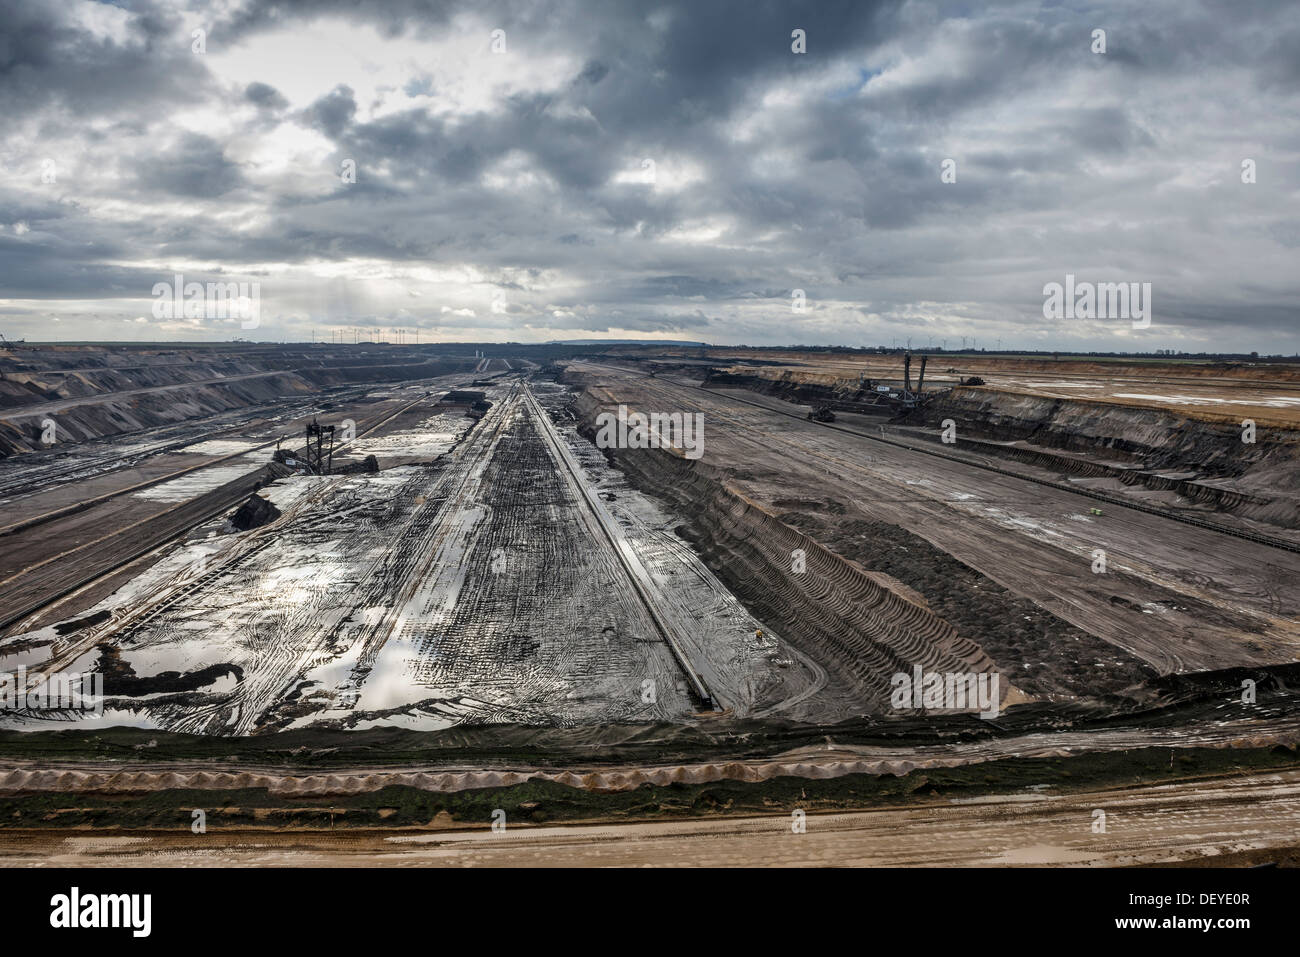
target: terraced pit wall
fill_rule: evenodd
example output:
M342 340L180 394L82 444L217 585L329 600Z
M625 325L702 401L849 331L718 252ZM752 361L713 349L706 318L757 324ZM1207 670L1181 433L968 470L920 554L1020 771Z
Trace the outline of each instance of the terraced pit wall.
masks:
M634 487L667 503L687 523L677 532L692 541L707 566L761 620L814 659L860 689L865 713L890 711L890 678L897 673L910 674L918 664L925 672L993 674L996 664L976 642L960 636L949 622L930 611L921 595L889 576L865 570L788 525L726 483L716 469L665 449L621 450L603 450L611 465L621 470ZM596 416L617 406L586 391L576 399L574 409L582 436L594 441ZM1003 679L999 689L1003 703L1025 699ZM794 573L795 550L804 551L804 572Z
M1038 397L979 387L958 387L898 421L939 430L944 419L953 419L962 438L1029 443L1039 449L1055 449L1089 455L1088 461L1008 446L981 446L980 450L1077 475L1116 477L1125 484L1172 490L1196 502L1287 528L1300 527L1300 432L1258 421L1255 443L1242 442L1241 417L1224 415L1213 419L1183 415L1171 411L1103 402ZM1216 480L1232 480L1216 486Z
M963 442L980 442L980 452L1082 477L1114 478L1126 485L1172 491L1201 505L1286 528L1300 528L1300 432L1256 417L1256 442L1242 442L1242 415L1190 416L1167 410L1105 402L1040 397L968 385L950 389L920 408L891 421L934 430L936 438L945 419L953 419ZM841 407L870 397L853 382L814 373L710 371L705 387L745 389L801 405ZM1035 448L1009 446L1010 441L1032 444ZM1061 450L1075 457L1052 454L1050 450Z
M267 365L232 356L208 356L201 359L193 355L164 352L133 356L106 347L97 350L80 349L66 353L62 350L23 349L0 355L0 409L14 409L33 404L77 397L88 397L129 390L182 384L224 377L242 376L267 371Z
M862 405L864 409L876 399L872 390L858 387L856 382L838 378L832 375L789 371L747 373L714 369L709 372L703 384L709 388L741 388L802 405L817 406ZM887 406L880 406L879 414L888 414L890 410Z
M59 442L78 442L142 430L233 410L266 404L287 397L306 395L318 391L293 373L279 373L273 375L193 385L178 385L159 391L116 396L70 405L54 411L18 408L0 411L0 456L41 449L42 422L47 419L55 421Z
M41 448L42 422L53 419L60 441L82 441L138 431L350 385L396 383L474 370L478 360L399 351L391 352L252 350L245 354L198 349L146 350L106 347L36 347L0 353L0 457Z

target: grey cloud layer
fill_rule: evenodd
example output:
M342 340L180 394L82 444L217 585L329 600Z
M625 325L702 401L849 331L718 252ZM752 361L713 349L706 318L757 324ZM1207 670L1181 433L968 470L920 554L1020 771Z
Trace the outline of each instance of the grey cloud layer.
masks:
M302 338L321 325L416 325L458 338L545 339L573 332L656 333L722 342L855 344L972 335L1030 348L1242 349L1290 353L1300 348L1295 220L1300 149L1300 9L1291 3L989 4L969 8L909 2L729 3L250 3L239 7L143 3L116 9L0 1L0 92L9 122L0 199L0 298L7 334L49 335L52 315L63 337L106 338L174 268L262 279L267 338ZM433 62L406 64L393 89L367 94L369 64L323 67L307 57L316 25L339 20L395 49L462 41L486 58L491 29L503 29L522 81L484 107L445 109L459 94ZM1100 281L1151 281L1157 320L1146 333L1044 320L1041 287L1069 273ZM233 76L190 50L191 29L205 27L210 56L285 35L290 66L299 55L317 93L299 103L253 60ZM306 168L274 172L280 142L319 143ZM1242 159L1258 162L1258 183L1240 182ZM792 29L807 31L807 54L790 52ZM1106 55L1090 52L1091 32L1107 30ZM957 183L940 183L940 164L955 159ZM807 292L808 312L790 312L794 288ZM356 184L339 182L340 164L356 162ZM657 184L641 181L642 159L654 161ZM53 184L40 179L47 158L61 171ZM534 62L566 64L534 76Z

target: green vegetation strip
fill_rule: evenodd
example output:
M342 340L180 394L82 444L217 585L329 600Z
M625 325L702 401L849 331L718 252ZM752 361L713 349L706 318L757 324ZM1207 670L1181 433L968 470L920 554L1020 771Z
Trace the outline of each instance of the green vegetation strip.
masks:
M1060 794L1209 779L1300 768L1300 753L1281 746L1269 749L1191 749L1174 753L1162 748L1048 759L1010 759L953 768L916 770L904 775L851 775L825 780L784 777L757 783L726 781L703 784L644 785L628 792L596 792L545 781L448 793L399 786L363 793L314 798L274 794L263 788L223 790L172 789L142 794L87 794L44 792L0 796L0 828L91 828L189 830L194 809L204 809L208 829L368 827L489 827L494 809L502 809L513 823L645 821L787 813L795 807L814 812L900 807L996 794L1050 793Z

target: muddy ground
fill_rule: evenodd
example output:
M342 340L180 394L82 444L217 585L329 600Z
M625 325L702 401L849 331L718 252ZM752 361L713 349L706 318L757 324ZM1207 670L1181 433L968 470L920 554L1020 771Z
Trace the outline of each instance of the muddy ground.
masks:
M650 379L643 364L567 359L543 375L519 373L511 359L475 360L467 372L416 379L417 356L368 366L389 385L361 384L367 365L338 360L302 381L336 390L216 413L197 405L189 419L0 462L6 556L0 575L0 612L19 608L0 643L3 669L97 671L106 678L104 714L5 713L0 741L0 817L12 826L168 828L171 814L206 801L231 828L420 827L475 824L487 803L504 801L531 824L787 812L795 803L816 813L1022 793L1062 795L1160 780L1193 797L1222 777L1293 769L1300 736L1300 639L1296 553L1172 517L1210 515L1225 528L1295 535L1283 494L1264 501L1262 476L1291 475L1290 445L1275 435L1234 473L1176 475L1177 448L1123 424L1152 404L1144 399L1089 421L1097 436L1124 434L1092 445L996 431L941 460L906 442L938 443L924 414L894 421L847 415L834 431L804 419L806 408L744 381L730 391L679 355ZM144 386L119 369L67 376L45 368L36 405L50 412L157 400L207 382L197 371L151 367ZM707 443L698 461L666 449L596 449L594 416L623 404L646 411L703 413ZM998 674L1001 712L991 720L894 706L890 678L913 670ZM357 425L337 464L375 462L380 471L310 476L268 464L277 438L314 418ZM1004 368L1042 384L991 386L994 401L946 407L959 418L993 407L1011 429L1047 399L1060 435L1079 410L1046 393L1108 369ZM1046 804L1037 845L1009 834L997 860L954 846L977 863L1131 863L1165 859L1126 847L1080 848L1058 834ZM1276 413L1291 379L1259 385L1273 370L1157 371L1147 387L1130 367L1105 398L1166 387L1255 389ZM1199 825L1149 845L1171 855L1208 854ZM1146 511L1097 506L1083 491L1104 488L1154 506ZM1257 781L1261 803L1295 821L1293 798ZM730 863L738 830L696 838ZM1220 425L1205 418L1197 457L1231 464L1213 453ZM231 523L252 492L267 504L255 521ZM898 846L879 860L915 864L917 850ZM881 425L907 442L872 440Z
M476 393L488 411L476 419L464 402L401 397L384 406L384 429L353 441L338 462L376 454L383 468L377 475L277 476L260 493L278 517L238 533L225 516L199 526L143 573L73 619L17 634L0 647L7 667L106 673L104 714L56 716L91 728L124 725L220 734L264 733L309 725L364 729L378 724L434 729L462 722L577 724L685 719L704 707L743 717L813 700L824 683L820 669L754 620L670 530L672 522L631 487L615 485L604 461L568 426L567 437L549 420L565 390L542 387L541 403L514 379L488 383ZM5 715L5 723L38 730L51 720L40 714ZM707 703L690 686L679 656L707 683ZM658 629L662 621L675 622L680 648L673 650ZM660 618L652 621L636 588L649 592ZM571 475L560 459L575 454L585 463Z
M842 546L864 530L892 526L916 537L1019 598L1026 600L1114 649L1094 662L1101 689L1136 675L1142 661L1160 673L1295 661L1300 653L1295 596L1278 587L1279 577L1300 577L1300 556L1136 511L1109 509L1094 515L1093 502L1071 491L961 465L846 431L828 429L724 393L605 366L573 367L593 398L588 416L621 400L638 407L701 411L714 426L704 457L688 467L667 456L622 456L619 464L640 477L640 488L669 497L687 481L717 489L732 489L784 527L806 526ZM948 582L924 581L914 576L925 603L942 601ZM1037 667L1032 657L1015 662L1002 655L1012 681ZM869 548L856 553L865 569L883 572ZM899 550L890 545L878 558L898 566ZM1098 549L1107 557L1103 571L1095 571Z

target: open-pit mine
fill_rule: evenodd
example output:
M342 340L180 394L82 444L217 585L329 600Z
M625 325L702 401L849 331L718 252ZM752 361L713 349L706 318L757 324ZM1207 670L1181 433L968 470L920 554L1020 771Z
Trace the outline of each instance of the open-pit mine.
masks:
M854 349L762 350L637 345L20 345L0 352L0 861L165 864L200 805L217 839L187 852L186 862L241 863L241 834L262 833L266 862L307 861L266 835L319 831L311 862L420 862L427 850L477 863L585 863L595 847L621 841L620 863L698 856L703 863L873 863L1140 864L1198 859L1238 863L1295 861L1300 803L1300 364ZM107 828L139 835L135 844L96 843ZM792 816L818 840L789 844ZM508 820L510 843L479 840ZM367 835L342 846L338 830Z

